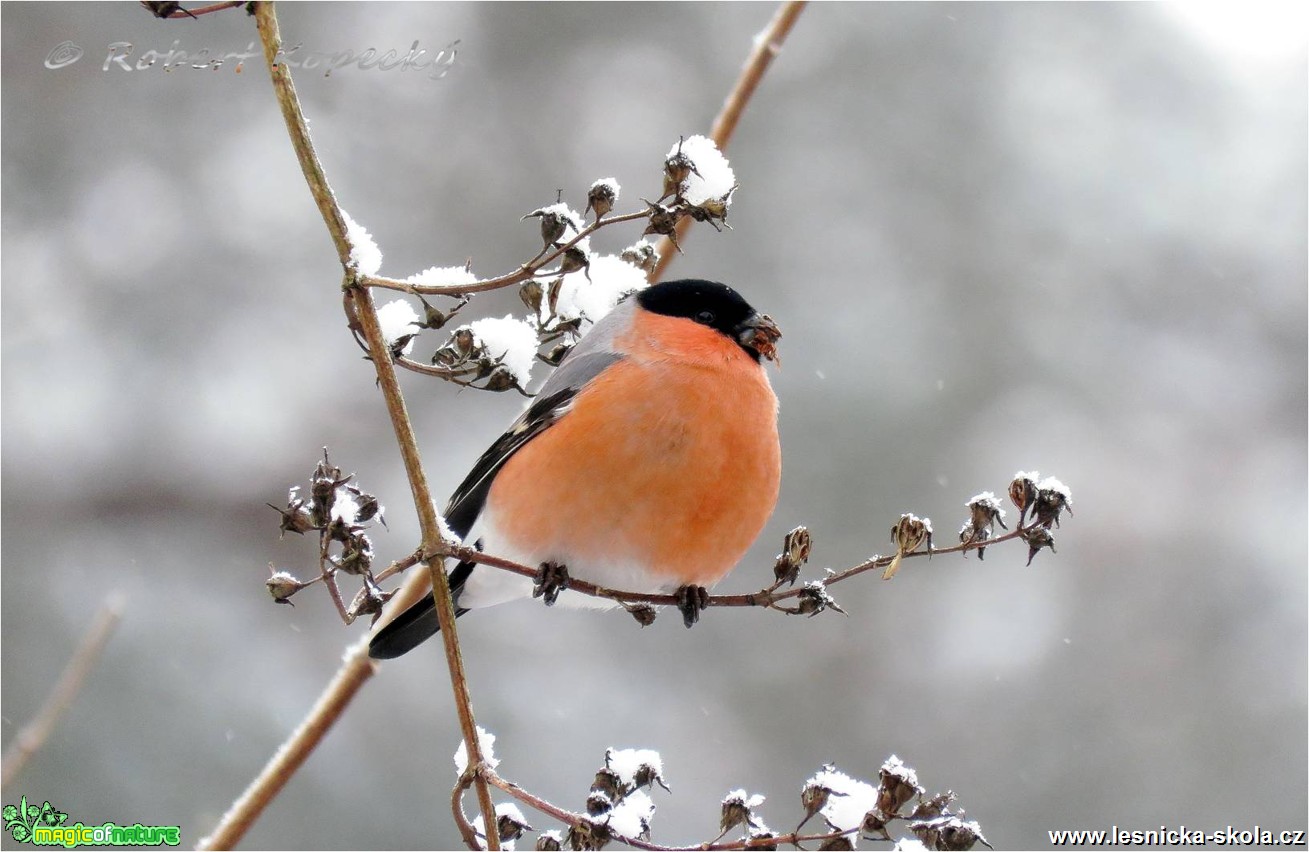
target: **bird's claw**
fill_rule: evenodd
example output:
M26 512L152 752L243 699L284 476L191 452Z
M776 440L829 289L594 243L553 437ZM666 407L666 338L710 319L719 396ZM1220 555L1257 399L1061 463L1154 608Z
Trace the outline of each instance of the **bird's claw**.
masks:
M687 585L679 588L676 593L678 601L677 607L683 616L685 625L688 629L698 622L701 612L709 606L709 592L704 586Z
M533 598L543 597L546 605L551 606L555 604L560 593L568 587L569 577L566 566L560 563L552 562L544 562L540 567L534 579Z

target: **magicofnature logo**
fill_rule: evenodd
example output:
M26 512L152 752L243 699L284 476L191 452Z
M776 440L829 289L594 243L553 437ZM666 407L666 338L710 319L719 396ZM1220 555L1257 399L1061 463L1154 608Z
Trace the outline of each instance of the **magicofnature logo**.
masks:
M42 846L62 846L66 848L81 846L177 846L180 842L180 826L147 826L139 823L123 826L110 823L88 826L80 822L66 826L68 814L55 808L48 800L40 806L29 804L24 795L18 805L4 805L3 810L5 829L15 841Z

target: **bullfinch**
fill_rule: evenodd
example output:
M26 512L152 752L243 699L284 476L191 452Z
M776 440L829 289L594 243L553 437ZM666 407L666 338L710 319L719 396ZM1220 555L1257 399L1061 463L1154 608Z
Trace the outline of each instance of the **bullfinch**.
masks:
M683 279L653 285L626 298L588 331L544 384L529 407L481 457L450 500L445 515L451 530L479 550L534 567L550 562L565 566L568 576L617 590L658 594L715 584L734 567L760 532L776 505L780 481L780 450L777 422L778 403L760 359L776 360L777 325L725 284ZM458 613L533 595L531 579L489 566L460 561L448 574ZM402 655L438 631L434 602L429 594L380 628L370 641L370 656L384 660ZM565 591L558 600L576 607L614 607L611 600Z

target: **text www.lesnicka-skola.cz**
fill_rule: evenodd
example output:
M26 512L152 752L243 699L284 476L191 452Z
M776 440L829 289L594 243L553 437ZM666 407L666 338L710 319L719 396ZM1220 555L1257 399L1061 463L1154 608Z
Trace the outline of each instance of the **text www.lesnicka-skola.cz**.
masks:
M1208 832L1183 826L1172 828L1161 826L1156 829L1139 830L1122 828L1116 825L1107 830L1048 830L1050 845L1071 847L1088 846L1260 846L1306 846L1306 830L1274 830L1255 826L1251 829L1242 829L1231 826L1218 830Z

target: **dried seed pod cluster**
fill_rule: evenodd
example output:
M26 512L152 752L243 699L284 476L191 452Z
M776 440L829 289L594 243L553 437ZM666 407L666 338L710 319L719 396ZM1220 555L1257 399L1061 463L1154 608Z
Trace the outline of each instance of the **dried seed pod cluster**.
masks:
M1041 478L1038 472L1027 473L1019 471L1009 486L1009 497L1019 511L1019 527L1022 537L1029 546L1028 565L1040 550L1047 548L1054 552L1054 538L1050 530L1051 526L1058 528L1062 512L1066 510L1072 516L1072 501L1071 490L1055 477ZM1022 526L1025 520L1030 520L1033 525L1026 527Z
M343 619L349 624L362 615L377 616L394 592L384 592L373 577L374 546L367 531L374 520L385 525L382 505L374 495L365 492L353 483L354 475L344 475L341 469L332 464L325 449L323 459L317 464L310 478L308 500L300 497L300 486L290 488L286 506L282 508L268 504L281 514L280 531L301 534L317 530L320 538L319 577L307 582L301 581L290 572L274 568L265 586L276 603L291 604L291 597L305 587L321 580L327 583L340 607ZM362 587L347 607L341 599L336 583L338 573L361 577Z
M700 845L705 848L741 844L750 849L777 849L782 844L800 847L800 839L817 842L817 849L855 849L861 841L896 841L893 831L899 824L901 839L908 837L933 850L969 850L979 843L989 846L976 822L965 820L963 811L954 811L955 795L950 792L928 797L915 772L893 754L880 767L876 785L854 778L828 763L803 783L799 794L800 818L795 828L784 834L769 828L759 813L766 797L740 789L731 790L718 804L718 834ZM652 823L656 809L649 792L657 784L666 791L661 756L651 749L608 749L586 795L583 811L570 813L547 803L538 809L565 823L561 828L540 831L533 847L539 850L594 850L629 841L651 844ZM516 805L496 804L497 823L502 841L517 841L533 829ZM478 729L485 764L492 771L500 762L494 758L494 736ZM468 780L467 755L462 743L454 758L462 783ZM484 840L481 818L471 823L479 838ZM724 840L735 833L741 841Z
M392 358L401 366L464 386L489 391L516 390L525 394L535 361L557 366L578 338L628 294L645 286L659 259L653 245L643 238L615 255L596 253L590 246L591 234L620 221L645 220L645 235L667 235L676 247L676 227L684 219L708 222L717 229L724 225L737 183L732 169L713 141L701 135L680 139L663 160L663 195L644 210L615 217L614 211L621 198L621 187L615 178L596 179L587 190L584 210L581 214L560 199L526 213L521 220L536 219L542 248L505 281L519 285L519 294L528 312L525 317L477 320L454 330L425 364L409 359L422 331L443 329L470 301L480 283L469 267L432 268L403 280L405 290L421 300L422 314L403 298L378 307L383 334ZM381 267L381 252L366 229L346 216L354 269L361 276L374 276ZM449 308L433 305L423 297L438 294L458 300Z

